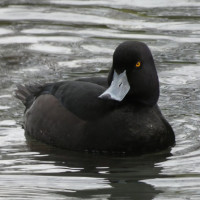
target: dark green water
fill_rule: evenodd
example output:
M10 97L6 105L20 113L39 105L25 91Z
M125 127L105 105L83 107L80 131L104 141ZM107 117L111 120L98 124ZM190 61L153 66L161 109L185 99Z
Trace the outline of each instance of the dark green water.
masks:
M200 199L200 22L200 2L196 0L184 0L180 1L168 0L157 0L153 1L147 0L114 0L108 1L98 0L94 1L84 0L74 1L62 0L1 0L0 5L0 199L70 199L77 200L81 199L104 200L110 199L159 200L177 200ZM50 147L25 137L24 132L20 125L23 120L23 105L12 96L17 83L23 83L53 81L74 79L79 77L98 76L106 76L111 64L113 51L118 44L126 40L136 40L146 42L152 51L159 74L161 89L159 104L167 119L172 125L176 135L176 146L168 151L136 157L105 155L71 152Z

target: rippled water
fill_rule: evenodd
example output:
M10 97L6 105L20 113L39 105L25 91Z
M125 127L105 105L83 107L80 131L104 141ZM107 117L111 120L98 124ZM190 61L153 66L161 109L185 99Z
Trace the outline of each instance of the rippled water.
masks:
M84 0L80 1L58 0L1 0L0 5L0 170L0 199L91 199L95 200L106 199L134 199L149 200L154 199L159 200L200 199L200 23L200 0L183 0L179 1L169 0L157 0L153 1L143 0L114 0L108 1L98 0L94 1ZM118 44L126 40L138 40L146 42L150 47L154 56L159 74L161 86L161 95L159 104L163 112L172 125L176 135L176 145L168 152L164 152L136 157L117 156L70 152L45 145L25 137L21 126L24 106L12 96L17 83L25 83L43 81L67 80L79 77L96 76L105 76L111 65L113 51Z

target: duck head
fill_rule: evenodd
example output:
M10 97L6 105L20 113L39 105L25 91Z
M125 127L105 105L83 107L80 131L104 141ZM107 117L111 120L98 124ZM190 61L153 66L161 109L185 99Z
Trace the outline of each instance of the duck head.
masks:
M126 99L148 105L152 106L156 104L158 100L159 96L159 82L153 58L151 52L147 46L147 45L141 42L133 41L127 41L120 44L116 49L113 55L113 64L108 76L108 82L109 86L107 90L99 96L99 98L106 99L114 100L120 102Z

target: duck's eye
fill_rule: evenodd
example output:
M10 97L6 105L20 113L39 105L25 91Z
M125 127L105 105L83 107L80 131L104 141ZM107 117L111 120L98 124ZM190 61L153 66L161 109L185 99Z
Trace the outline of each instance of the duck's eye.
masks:
M139 60L136 64L136 66L138 69L141 65L141 62Z

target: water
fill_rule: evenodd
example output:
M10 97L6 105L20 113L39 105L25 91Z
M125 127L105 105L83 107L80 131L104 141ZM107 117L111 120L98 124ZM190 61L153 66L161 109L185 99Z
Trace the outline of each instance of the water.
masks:
M108 1L98 0L94 1L84 0L80 1L56 0L1 0L0 5L0 181L0 199L90 199L94 200L107 199L165 200L200 199L200 27L199 23L200 17L200 2L196 0L169 1L161 0L150 1L146 0L114 0ZM12 96L17 83L25 83L43 81L71 80L79 77L98 76L105 76L111 66L113 49L124 40L138 40L147 43L151 49L154 56L160 79L161 87L161 95L158 103L166 117L173 127L176 135L176 145L171 150L137 157L131 157L116 155L105 155L71 152L54 148L25 137L21 124L23 120L23 105Z

